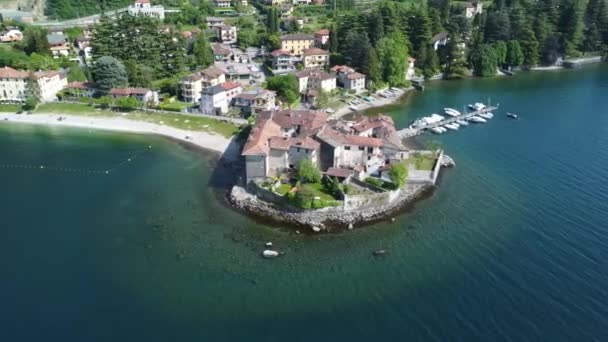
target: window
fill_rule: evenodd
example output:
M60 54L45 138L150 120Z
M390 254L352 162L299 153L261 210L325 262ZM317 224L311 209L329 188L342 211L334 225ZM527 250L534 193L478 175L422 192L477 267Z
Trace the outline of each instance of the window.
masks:
M351 147L349 146L345 146L344 149L350 151Z
M373 147L368 147L368 153L373 153Z
M300 152L300 148L297 148L297 152Z
M362 151L366 150L365 149L363 146L359 146L359 150Z

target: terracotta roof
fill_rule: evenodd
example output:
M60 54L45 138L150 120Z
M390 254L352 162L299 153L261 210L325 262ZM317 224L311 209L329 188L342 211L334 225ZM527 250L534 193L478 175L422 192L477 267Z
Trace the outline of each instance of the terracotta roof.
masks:
M348 73L346 77L348 78L346 79L352 80L357 79L364 78L367 76L361 73L355 72L350 72L352 73Z
M241 84L237 82L232 82L228 81L221 84L219 85L226 91L240 87L241 87Z
M361 117L357 123L351 127L358 132L363 132L369 130L370 128L389 127L394 129L394 122L392 118L388 116L379 114L380 115L369 117Z
M380 139L341 133L337 131L330 127L325 126L317 135L317 137L334 147L348 145L370 147L382 147L384 142Z
M9 67L2 67L4 68L0 68L0 78L10 78L19 79L26 78L29 76L29 72L17 70Z
M314 36L309 34L288 34L280 37L281 42L282 41L289 40L314 40Z
M337 66L333 66L330 70L334 72L341 73L345 73L352 72L356 71L354 69L348 66L344 65L335 65Z
M288 137L274 136L269 139L269 145L271 149L274 149L288 151L291 147L298 148L302 148L310 150L315 150L320 147L320 143L309 137L298 137L294 138L292 137Z
M315 34L316 35L326 36L330 34L330 31L327 29L323 29L316 31Z
M136 0L135 3L138 4L149 4L150 2L150 0Z
M322 80L335 79L336 77L337 76L333 75L320 71L316 70L306 70L295 73L296 77L301 78L307 77L310 78L317 78Z
M66 88L75 89L87 90L96 88L95 87L95 84L91 82L71 82L66 85Z
M303 50L303 54L304 56L319 55L329 55L329 51L317 48L309 48Z
M134 88L128 87L130 88L115 88L111 89L110 94L113 95L123 96L136 95L146 95L149 91L150 93L150 89L146 88Z
M347 178L353 175L353 171L348 169L329 167L325 173L325 174L332 177Z
M222 44L216 43L214 44L212 44L212 49L214 54L221 55L229 55L232 53L231 49L227 46Z
M273 50L275 51L271 52L271 55L275 57L283 55L287 55L291 56L291 53L288 51L283 50L279 49L277 50Z
M274 136L281 136L281 127L271 120L271 115L270 111L265 113L260 113L253 128L252 128L246 143L243 149L242 155L246 156L261 155L268 155L269 151L269 139Z
M215 79L226 73L221 69L215 66L211 66L203 70L184 77L182 80L185 81L197 81L202 79L206 77L210 79Z
M320 145L310 137L318 132L327 123L327 114L322 112L318 112L307 110L283 110L279 111L265 111L260 113L245 145L242 155L268 155L270 147L284 150L292 146L300 147L310 149L315 149ZM298 136L294 137L283 138L282 128L293 128L294 126L298 128Z

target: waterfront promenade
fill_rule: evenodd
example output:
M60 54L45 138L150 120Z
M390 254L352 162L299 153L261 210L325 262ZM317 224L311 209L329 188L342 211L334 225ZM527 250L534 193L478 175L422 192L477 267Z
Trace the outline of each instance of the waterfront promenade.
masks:
M494 111L499 108L496 106L490 106L476 111L464 113L458 116L450 117L435 123L415 128L405 128L397 132L401 139L405 139L419 135L433 128L446 125L447 124L453 123L459 120L464 120L477 115Z

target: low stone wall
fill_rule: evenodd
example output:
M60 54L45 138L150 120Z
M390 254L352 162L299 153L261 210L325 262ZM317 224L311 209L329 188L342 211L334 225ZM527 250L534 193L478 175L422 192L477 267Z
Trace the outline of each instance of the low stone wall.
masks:
M382 204L377 202L362 207L358 207L354 210L345 210L345 206L324 208L316 210L302 210L286 205L286 201L276 202L268 201L248 191L244 187L234 186L230 194L229 199L232 205L241 210L259 217L303 227L320 227L330 231L336 231L348 229L350 225L359 225L385 219L405 206L411 203L432 189L432 186L421 184L408 184L404 189L377 194L387 196Z

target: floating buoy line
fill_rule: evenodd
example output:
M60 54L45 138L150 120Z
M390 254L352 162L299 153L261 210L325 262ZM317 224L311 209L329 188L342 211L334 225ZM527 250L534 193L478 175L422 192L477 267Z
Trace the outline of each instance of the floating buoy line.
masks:
M113 172L119 168L136 160L140 158L145 154L150 152L153 146L149 145L146 149L144 149L124 160L106 169L98 170L92 170L73 168L60 167L48 165L40 164L36 165L32 164L8 164L0 163L0 169L23 169L44 171L57 172L71 173L94 174L109 174Z

